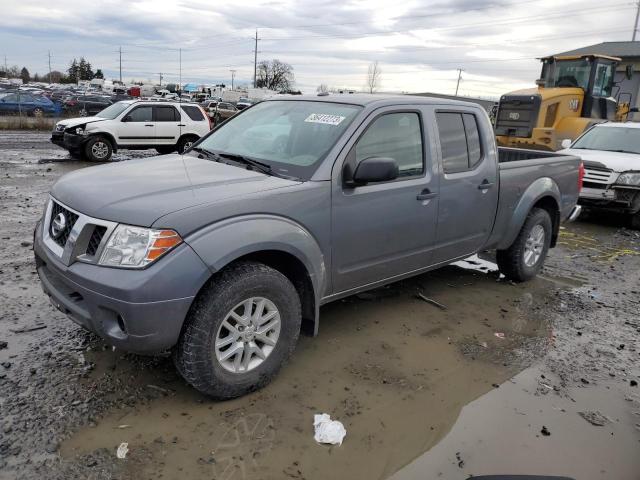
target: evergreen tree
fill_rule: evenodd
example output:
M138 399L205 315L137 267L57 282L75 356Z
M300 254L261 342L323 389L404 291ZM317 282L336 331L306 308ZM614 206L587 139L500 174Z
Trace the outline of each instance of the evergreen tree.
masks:
M30 80L30 75L28 69L25 67L24 66L20 72L20 77L25 84L29 82Z

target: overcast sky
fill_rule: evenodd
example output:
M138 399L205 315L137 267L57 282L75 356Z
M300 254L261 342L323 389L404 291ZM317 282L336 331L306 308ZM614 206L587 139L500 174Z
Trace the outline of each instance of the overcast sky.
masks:
M179 72L179 49L182 48L182 80L203 83L230 82L230 69L236 69L236 82L247 84L253 77L253 36L258 28L258 60L275 58L293 64L297 88L310 93L321 83L331 86L364 89L368 63L377 59L382 70L381 91L455 93L458 67L464 69L459 93L472 96L495 96L512 89L532 86L539 73L538 57L603 41L630 40L635 16L634 2L627 0L438 0L426 1L352 0L251 1L241 0L152 0L103 0L96 2L81 0L46 1L42 0L0 0L0 55L6 55L8 65L26 66L32 73L47 73L49 50L52 69L64 71L73 57L85 56L95 68L101 68L108 78L118 78L118 50L121 45L123 80L157 80L161 71L165 82L177 81Z

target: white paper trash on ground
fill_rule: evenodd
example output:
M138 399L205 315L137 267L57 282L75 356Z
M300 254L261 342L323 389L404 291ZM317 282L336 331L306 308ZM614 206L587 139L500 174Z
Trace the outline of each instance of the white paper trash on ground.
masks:
M128 452L128 443L124 442L119 445L119 446L116 453L118 459L125 459Z
M331 420L330 415L325 413L323 414L314 414L314 423L315 433L314 438L316 442L321 443L341 445L346 434L346 430L342 423L335 420Z

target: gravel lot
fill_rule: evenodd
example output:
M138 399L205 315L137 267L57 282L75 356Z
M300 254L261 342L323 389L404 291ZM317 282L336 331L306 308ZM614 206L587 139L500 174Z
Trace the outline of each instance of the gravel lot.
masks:
M102 479L213 478L218 479L467 478L471 475L508 473L569 475L579 479L639 480L640 382L640 233L625 229L623 219L592 217L564 226L559 247L552 251L543 275L530 283L517 285L500 279L492 262L477 258L324 307L319 337L302 338L292 360L273 384L260 391L234 401L214 402L196 393L178 377L169 358L136 357L113 349L54 310L40 289L32 257L32 231L53 181L68 172L91 164L70 160L66 152L48 143L48 133L0 132L0 238L0 479L81 478ZM348 433L341 447L322 447L313 441L312 414L324 412L342 421ZM132 161L155 151L120 152L117 161ZM130 444L125 460L116 459L116 449L121 442ZM443 310L416 297L419 292L448 307Z

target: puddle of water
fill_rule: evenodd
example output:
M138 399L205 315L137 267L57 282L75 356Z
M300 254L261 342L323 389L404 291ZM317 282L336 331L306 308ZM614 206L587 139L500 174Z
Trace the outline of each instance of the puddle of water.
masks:
M619 384L601 384L596 388L572 388L565 397L556 395L545 386L558 381L547 374L545 380L541 379L542 370L531 367L490 393L464 407L456 424L451 431L439 444L394 475L392 480L414 480L439 477L449 479L482 475L517 474L567 476L577 479L600 479L637 480L640 467L638 455L638 434L634 425L638 421L630 411L623 395L615 396L609 390L619 388ZM578 411L599 411L611 421L603 426L594 426L581 417ZM550 432L549 436L541 435L543 425Z
M507 284L481 273L449 267L421 277L323 307L320 334L317 338L302 338L293 358L273 383L260 391L232 401L214 402L201 397L178 381L161 385L173 393L147 404L113 411L94 427L79 431L61 446L61 455L67 459L105 447L114 454L119 443L128 441L130 452L124 468L129 477L194 477L279 479L288 476L295 478L380 478L388 476L436 444L454 424L462 407L524 368L513 353L532 340L544 348L549 326L526 315L531 303L545 295L550 283L538 279L524 286ZM325 412L344 423L348 434L342 447L319 446L313 440L312 414ZM419 291L448 307L444 311L414 296ZM92 360L98 365L113 354L109 352L94 352ZM494 332L504 332L505 340L495 336ZM480 351L469 351L469 345L479 346ZM145 383L145 372L136 374Z

